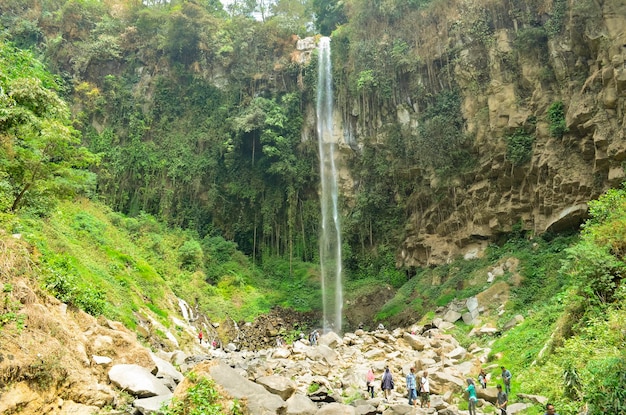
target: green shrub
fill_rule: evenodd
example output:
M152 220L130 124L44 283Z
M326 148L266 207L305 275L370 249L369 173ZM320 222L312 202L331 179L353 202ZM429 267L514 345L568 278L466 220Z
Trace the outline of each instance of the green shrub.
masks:
M199 379L195 376L191 376L187 378L195 384L190 387L182 398L174 398L168 407L161 408L162 415L215 415L236 414L241 413L238 402L234 404L229 410L225 410L220 403L221 398L212 380L204 378Z
M105 313L108 304L103 293L94 288L81 286L78 278L70 274L51 269L44 282L44 287L53 295L61 301L78 308L94 316L98 316Z
M588 369L590 376L584 388L584 399L589 404L589 415L609 414L622 415L626 414L626 358L622 357L611 357L607 358L603 358L589 362Z
M551 137L561 138L568 130L566 125L564 103L561 101L557 101L550 105L547 111L547 116L549 123L549 129Z
M532 153L532 146L534 141L534 137L522 129L518 129L512 134L508 135L505 137L507 145L507 159L515 166L521 166L530 160Z
M178 250L179 258L182 268L188 270L192 271L200 267L203 263L203 252L202 248L200 244L197 240L186 240L183 244Z

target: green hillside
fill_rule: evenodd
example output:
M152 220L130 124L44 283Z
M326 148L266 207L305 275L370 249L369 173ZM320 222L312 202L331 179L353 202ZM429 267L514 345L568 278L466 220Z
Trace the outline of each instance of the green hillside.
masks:
M286 339L321 324L321 290L318 251L319 214L317 161L309 112L315 89L315 51L307 65L297 65L286 57L298 54L292 34L311 35L307 19L284 12L264 23L252 18L253 9L227 11L213 2L179 2L151 8L141 2L49 1L43 2L1 1L0 55L0 281L3 285L0 331L25 331L21 304L8 300L18 278L26 278L64 303L95 316L105 316L135 330L143 319L156 319L168 328L179 311L178 297L215 322L251 322L279 307L306 320L289 329ZM538 172L524 167L532 158L534 136L522 129L502 132L501 152L493 165L477 163L478 156L490 159L466 131L462 96L453 82L448 61L456 61L456 47L427 66L399 38L381 49L368 28L372 18L383 32L397 20L406 23L404 36L411 37L415 26L401 19L404 13L422 17L425 6L444 7L444 2L354 2L314 1L305 8L317 8L319 30L334 31L338 54L346 57L336 76L341 116L364 136L349 167L356 176L345 187L355 192L343 197L346 329L401 326L431 322L437 309L478 294L490 299L480 321L498 330L498 336L474 336L473 327L458 322L451 331L464 345L490 348L491 375L498 377L500 364L513 371L513 393L543 394L558 405L561 415L577 413L585 405L590 414L626 414L626 261L626 189L609 189L609 173L587 172L598 186L563 186L602 197L589 203L588 219L583 226L537 234L522 215L502 207L507 223L493 225L493 234L470 236L490 244L477 258L398 266L408 226L430 218L429 236L462 226L456 194L472 184L478 168L494 182L503 170L511 173L511 182L504 181L502 193L512 192L518 177L539 181L548 169ZM534 38L546 44L563 31L564 1L555 1L544 29L542 17L520 12L519 23L527 25L514 51L497 57L504 68L520 53L531 53ZM530 114L524 128L548 131L549 140L570 151L578 137L563 138L567 131L564 103L552 96L535 111L550 115L543 121ZM415 130L419 140L398 125L376 123L400 102L418 113ZM465 27L474 47L486 48L493 43L491 25ZM481 91L489 84L484 62L473 62L480 67L469 91ZM540 84L558 83L552 69L544 70ZM493 23L486 10L472 9L482 23ZM435 89L425 93L418 65ZM503 328L518 314L524 321L509 330ZM521 94L532 96L529 85L517 85ZM572 82L579 91L583 78L574 73ZM369 115L367 120L352 118L360 110ZM503 271L489 281L489 274L495 267ZM424 206L431 217L415 216ZM481 123L489 125L485 106ZM445 82L433 74L446 73Z

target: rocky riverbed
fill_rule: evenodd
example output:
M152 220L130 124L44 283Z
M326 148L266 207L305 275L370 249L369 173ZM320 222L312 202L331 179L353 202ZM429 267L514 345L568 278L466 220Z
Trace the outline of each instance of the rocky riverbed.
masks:
M156 354L161 361L170 361L184 372L193 371L197 375L213 379L224 394L233 399L239 399L247 413L258 414L322 415L329 414L463 414L468 412L459 410L459 403L465 401L464 392L467 378L474 378L485 363L489 350L473 346L468 349L461 346L452 336L445 334L435 325L427 326L415 326L405 329L366 331L360 330L340 336L331 332L321 336L318 344L312 347L307 340L300 340L288 345L256 351L216 350L208 349L206 354L187 356L181 352ZM425 370L429 375L431 389L430 408L413 408L408 405L405 376L413 365L421 376ZM155 397L138 399L133 404L141 414L156 413L160 405L173 397L170 393L160 395L154 390ZM486 389L478 389L478 413L493 413L496 394L495 382L491 382ZM395 387L389 399L384 399L380 387L380 377L388 365L395 380ZM538 402L544 402L542 397L525 396L529 401L510 404L508 414L515 414ZM374 399L367 396L365 378L370 367L378 377ZM182 394L189 386L183 381L175 390L173 396ZM132 390L130 379L120 385L136 396L140 390ZM173 379L159 371L156 377ZM130 376L136 381L137 375Z

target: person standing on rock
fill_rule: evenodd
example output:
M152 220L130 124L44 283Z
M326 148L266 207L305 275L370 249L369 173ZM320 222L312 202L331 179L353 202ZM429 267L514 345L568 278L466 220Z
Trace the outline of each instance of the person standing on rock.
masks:
M501 366L501 370L502 370L501 374L503 382L505 386L505 394L510 395L511 390L511 386L510 384L512 376L511 372L504 367L506 366Z
M487 385L487 374L486 374L484 369L481 369L481 370L478 376L478 380L480 384L483 389L486 389Z
M428 372L424 370L421 380L421 391L420 396L421 400L420 405L423 409L426 404L426 408L430 408L430 389L429 385Z
M501 415L507 415L507 413L508 395L504 392L502 391L502 387L499 383L497 386L498 393L497 396L497 406L500 410L501 411Z
M203 334L201 330L198 334L199 343L202 344L202 342Z
M315 330L310 334L310 342L312 346L316 346L319 334L318 336L318 332L319 331Z
M415 368L411 367L409 372L406 377L406 381L408 393L408 404L417 407L417 386L415 374Z
M367 372L366 377L367 391L371 398L374 398L374 386L375 376L371 367Z
M387 402L389 400L390 394L392 389L394 389L394 384L393 377L388 366L387 366L383 375L381 383L381 389L383 390L384 398Z
M477 400L476 391L473 379L468 378L467 380L468 388L467 386L466 391L468 394L468 403L469 415L476 415L476 404Z

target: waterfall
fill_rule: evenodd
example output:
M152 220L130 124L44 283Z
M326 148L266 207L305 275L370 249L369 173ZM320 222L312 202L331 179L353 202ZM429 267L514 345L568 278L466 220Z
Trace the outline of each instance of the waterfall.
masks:
M322 37L319 43L317 99L317 128L320 164L321 198L321 213L322 219L319 245L320 251L321 283L323 307L323 317L324 331L334 331L341 334L342 328L342 313L343 301L341 239L338 206L338 195L337 172L335 161L335 152L336 144L333 137L333 123L332 119L333 105L331 62L330 38Z

